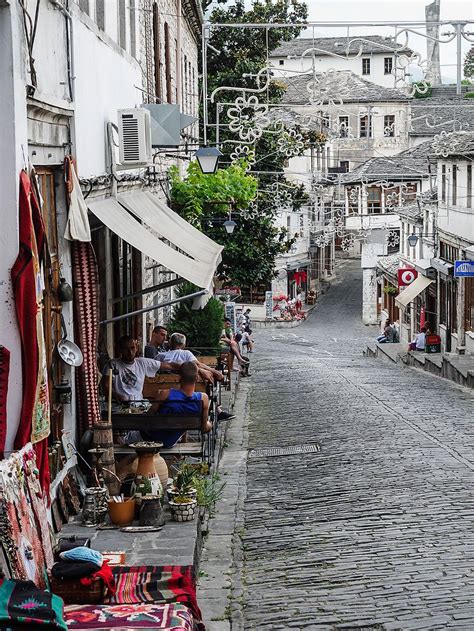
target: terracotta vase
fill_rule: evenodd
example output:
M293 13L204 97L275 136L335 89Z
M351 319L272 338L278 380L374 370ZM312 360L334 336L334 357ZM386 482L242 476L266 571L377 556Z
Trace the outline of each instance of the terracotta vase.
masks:
M168 481L168 468L165 461L158 452L159 447L154 447L151 445L147 448L143 442L138 446L131 445L136 449L138 457L135 471L134 472L136 477L140 475L151 480L156 477L158 477L160 481L162 489L166 489ZM132 470L135 468L133 465Z

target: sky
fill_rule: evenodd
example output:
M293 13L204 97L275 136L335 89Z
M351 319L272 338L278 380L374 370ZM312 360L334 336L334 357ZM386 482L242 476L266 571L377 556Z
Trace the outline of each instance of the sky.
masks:
M365 34L379 34L394 35L394 27L376 26L357 26L355 22L385 22L396 21L400 22L421 21L425 20L425 6L430 2L423 0L400 1L396 0L306 0L309 11L309 22L354 22L354 26L350 28L349 33L358 35ZM474 2L462 0L441 0L441 20L474 20ZM455 81L456 75L456 41L440 44L441 70L444 82ZM420 53L422 58L426 58L426 39L410 33L409 40L410 47ZM334 36L347 34L347 27L328 27L315 28L315 36ZM462 58L474 42L474 23L467 30L471 31L472 44L462 38ZM311 37L312 29L303 34ZM445 29L452 30L452 26Z

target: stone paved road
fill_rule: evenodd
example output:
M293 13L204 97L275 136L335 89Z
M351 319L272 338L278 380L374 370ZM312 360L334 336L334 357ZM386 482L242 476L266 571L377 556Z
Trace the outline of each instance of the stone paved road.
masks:
M249 457L245 525L241 532L245 562L243 576L245 629L474 629L474 410L472 394L432 376L405 367L361 356L366 343L375 333L360 323L361 274L357 262L343 262L343 280L322 298L309 321L297 329L259 332L251 383L249 448L320 443L321 452L303 456Z

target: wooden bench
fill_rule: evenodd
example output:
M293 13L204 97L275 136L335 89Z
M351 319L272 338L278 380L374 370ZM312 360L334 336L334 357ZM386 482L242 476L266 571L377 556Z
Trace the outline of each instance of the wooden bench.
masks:
M112 413L112 431L139 431L148 432L160 430L191 431L196 432L199 438L198 442L184 443L180 442L169 448L160 449L161 455L188 455L205 459L209 462L211 461L211 432L207 433L201 432L202 420L202 413L190 415L175 414L171 415L147 412L142 414L126 413ZM133 448L125 446L119 446L114 448L115 453L133 453Z

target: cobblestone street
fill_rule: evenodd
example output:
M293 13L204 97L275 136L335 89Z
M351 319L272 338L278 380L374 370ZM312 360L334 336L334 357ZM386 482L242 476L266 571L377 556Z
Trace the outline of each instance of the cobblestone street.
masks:
M375 337L377 330L361 325L361 273L359 260L341 262L341 279L322 297L308 322L296 329L257 331L250 391L249 449L320 444L320 452L267 457L249 451L245 521L241 533L244 559L242 604L245 629L474 629L474 510L472 489L474 480L473 395L451 383L396 364L362 357L367 342Z

